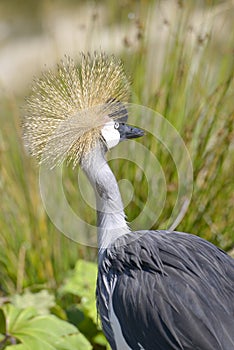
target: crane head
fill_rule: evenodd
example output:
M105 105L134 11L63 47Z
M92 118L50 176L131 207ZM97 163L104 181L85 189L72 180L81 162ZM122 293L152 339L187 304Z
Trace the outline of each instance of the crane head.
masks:
M142 136L143 132L126 124L127 118L127 111L124 104L129 100L130 90L130 83L124 71L121 61L112 55L108 56L104 53L95 53L93 54L81 54L81 62L77 64L73 59L67 57L58 64L56 68L45 72L39 79L35 79L32 88L32 93L26 100L26 112L22 121L24 143L29 153L37 158L40 163L47 163L51 168L66 161L72 162L74 167L94 148L101 142L106 144L107 148L111 148L122 140Z
M125 105L118 101L115 101L116 107L116 111L108 116L113 120L108 121L104 126L101 131L104 140L106 144L109 149L114 147L120 142L126 140L140 137L144 135L144 131L136 127L131 126L126 123L128 118L128 113Z

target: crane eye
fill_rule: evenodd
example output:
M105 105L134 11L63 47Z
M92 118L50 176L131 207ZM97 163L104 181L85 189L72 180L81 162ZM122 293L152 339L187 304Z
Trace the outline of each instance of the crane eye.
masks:
M119 123L117 122L115 122L114 127L116 129L120 128L119 127Z

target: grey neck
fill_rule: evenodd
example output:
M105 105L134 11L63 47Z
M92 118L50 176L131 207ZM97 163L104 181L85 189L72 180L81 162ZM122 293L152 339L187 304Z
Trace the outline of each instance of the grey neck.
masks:
M110 245L114 240L130 231L126 222L122 201L117 182L105 158L105 148L101 145L96 148L83 160L81 165L95 191L96 198L97 220L98 242L99 254Z

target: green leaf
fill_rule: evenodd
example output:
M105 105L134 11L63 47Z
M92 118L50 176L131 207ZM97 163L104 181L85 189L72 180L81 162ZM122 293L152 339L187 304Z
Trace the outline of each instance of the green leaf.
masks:
M12 337L18 340L21 344L17 345L8 346L8 350L59 350L57 349L75 350L79 349L85 343L84 337L75 326L52 315L37 315L35 309L29 308L21 310L10 304L6 304L2 308L5 315L7 327L6 332L8 334Z
M105 338L104 334L100 332L100 333L97 334L92 340L94 343L102 346L107 346L108 343L106 338Z
M27 321L32 318L38 314L34 308L29 308L22 310L16 308L11 304L7 304L2 307L2 309L4 312L7 323L7 327L6 332L12 335L13 337L16 329L17 331L19 327L22 327L29 322Z
M49 294L47 290L43 290L37 293L31 293L31 292L27 290L24 294L21 295L17 294L11 297L11 301L13 305L14 305L19 309L23 309L30 306L34 307L38 312L38 314L49 314L50 307L51 308L55 306L55 300L54 295Z
M18 344L14 345L10 345L5 348L5 350L27 350L27 347L25 345L21 344ZM35 350L37 350L36 348Z
M80 298L80 304L81 308L84 312L86 314L96 323L97 322L96 299L96 294L95 294L97 274L97 268L96 264L82 260L79 260L76 265L74 270L70 276L66 280L63 287L62 286L59 292L63 295L69 293L76 295Z
M98 331L97 326L90 317L85 314L81 309L80 311L79 305L73 305L67 309L67 314L68 320L78 328L82 334L84 334L87 339L93 339L97 333Z
M65 311L60 305L56 304L56 305L52 307L50 311L52 312L50 313L56 316L61 319L66 320L67 320L67 316Z
M84 350L92 350L92 346L82 333L78 333L80 334L75 334L70 336L69 339L64 339L59 343L57 344L58 348L56 349L61 350L71 350L75 349Z
M6 332L6 321L4 313L2 309L0 309L0 334L5 334Z

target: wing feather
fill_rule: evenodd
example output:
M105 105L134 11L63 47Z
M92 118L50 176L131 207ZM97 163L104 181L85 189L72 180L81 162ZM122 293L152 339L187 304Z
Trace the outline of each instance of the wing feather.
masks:
M196 236L177 232L169 233L158 231L134 232L139 238L128 244L127 237L121 237L118 242L106 251L100 269L100 275L105 275L107 279L114 276L115 282L111 293L113 308L121 326L122 332L127 342L132 349L140 349L139 344L146 350L192 349L211 350L234 350L234 261L222 251L206 241ZM108 308L105 313L108 315Z

